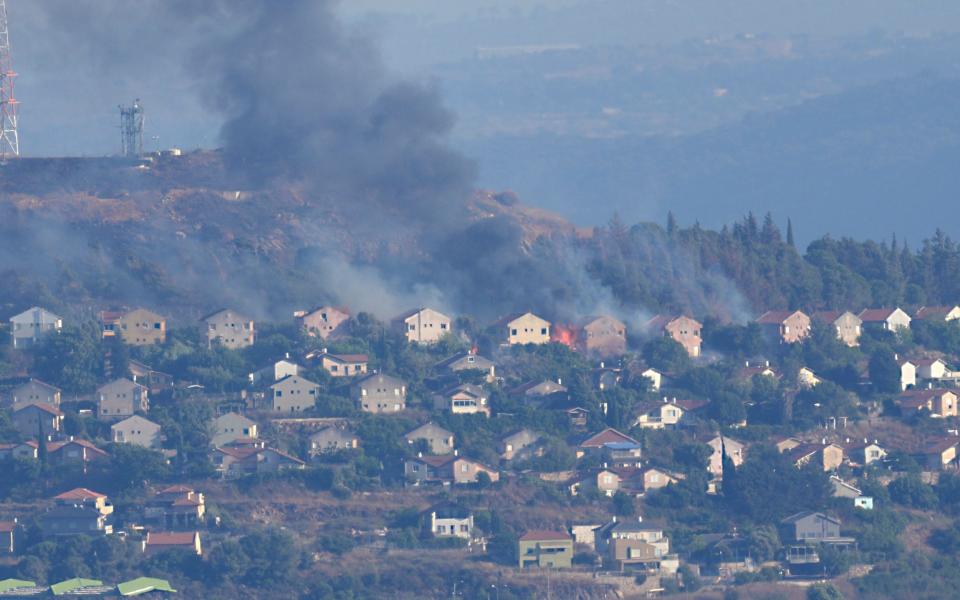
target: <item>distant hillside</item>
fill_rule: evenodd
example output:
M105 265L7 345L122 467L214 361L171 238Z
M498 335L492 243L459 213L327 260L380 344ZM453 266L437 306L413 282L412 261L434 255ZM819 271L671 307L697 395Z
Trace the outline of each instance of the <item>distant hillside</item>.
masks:
M960 113L953 107L960 88L960 79L913 78L893 81L808 101L797 107L747 118L736 124L689 137L589 139L577 137L499 137L465 146L483 167L481 182L495 181L518 191L523 197L582 223L602 223L614 209L629 221L650 219L662 222L669 209L683 222L718 227L752 210L757 213L773 212L781 222L791 216L800 238L808 241L825 233L886 239L892 232L916 241L938 226L953 234L960 233L958 223L934 218L953 202L960 179L956 166L960 155Z

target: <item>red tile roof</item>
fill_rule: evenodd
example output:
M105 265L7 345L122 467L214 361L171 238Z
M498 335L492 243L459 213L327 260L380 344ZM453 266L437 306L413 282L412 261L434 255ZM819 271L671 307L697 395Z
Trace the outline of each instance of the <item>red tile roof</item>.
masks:
M608 443L625 442L629 442L635 444L640 444L635 439L612 428L608 428L582 441L579 447L590 448L599 448Z
M941 453L950 448L960 444L960 439L954 436L940 439L929 443L925 446L924 451L925 454Z
M895 308L880 308L876 309L865 309L858 315L863 322L882 322L887 320L897 309Z
M14 412L19 412L24 411L32 407L52 415L55 416L63 416L63 414L60 410L53 406L45 403L32 403L19 408Z
M179 485L173 485L159 491L159 493L187 493L195 491L193 488L183 485L177 484Z
M68 491L54 497L55 500L80 501L94 500L108 497L104 494L95 492L85 488L75 488L75 489Z
M16 529L17 523L13 521L0 521L0 533L8 533L12 532Z
M518 539L521 541L568 541L571 539L570 535L565 532L548 530L532 530L527 532Z
M365 363L369 361L368 355L364 354L325 354L325 356L335 361L343 363L349 363L353 364L358 363Z
M956 306L932 306L930 307L922 307L917 310L913 318L920 320L931 319L937 318L936 319L944 320L950 312L957 308Z
M767 311L755 320L759 324L780 324L787 320L789 317L801 311L794 310L792 311Z

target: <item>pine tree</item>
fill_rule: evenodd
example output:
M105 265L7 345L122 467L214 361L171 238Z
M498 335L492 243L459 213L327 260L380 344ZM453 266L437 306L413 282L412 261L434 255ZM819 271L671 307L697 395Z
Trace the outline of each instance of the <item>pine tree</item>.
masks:
M672 211L669 211L667 218L667 232L668 236L672 238L675 234L677 230L677 223L674 215Z
M787 230L786 235L786 241L788 245L792 248L797 247L795 246L794 235L792 225L792 220L788 218Z
M47 469L48 455L48 450L46 441L46 437L44 434L42 415L38 416L38 459L42 473L46 473Z

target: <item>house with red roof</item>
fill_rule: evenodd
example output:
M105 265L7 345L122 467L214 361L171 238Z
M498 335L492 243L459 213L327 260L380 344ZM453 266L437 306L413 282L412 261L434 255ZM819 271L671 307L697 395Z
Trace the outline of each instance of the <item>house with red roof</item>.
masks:
M640 444L637 440L612 428L606 428L598 433L591 435L578 445L581 450L590 450L603 449L608 443L621 443L625 442L638 445Z
M294 313L294 319L298 326L306 331L308 335L326 340L348 335L350 312L348 308L325 305L307 310L298 311Z
M911 318L906 312L896 306L895 308L887 308L865 309L858 315L863 323L863 327L887 331L896 332L900 330L906 330L910 328Z
M366 354L337 354L329 353L324 349L318 353L311 353L307 355L307 360L314 361L319 361L321 367L332 377L350 377L367 374L368 370L369 356Z
M760 326L762 331L767 337L780 343L792 344L802 341L809 335L811 327L811 318L802 311L795 310L793 311L767 311L755 320Z
M960 306L956 305L950 306L928 306L921 307L915 311L913 318L920 321L939 322L947 322L960 319Z
M47 444L48 457L51 463L60 466L66 466L81 467L85 472L90 462L109 459L108 453L86 440L71 438L65 441L51 442Z
M245 475L257 473L273 473L290 469L305 469L305 462L291 455L277 449L267 448L261 445L251 446L228 446L217 448L213 451L212 460L217 471L224 477L239 477Z
M147 502L145 509L145 517L150 521L162 523L167 530L193 529L201 525L205 517L205 502L204 495L191 487L183 485L172 485L158 491L154 497Z
M905 415L917 411L926 411L935 417L958 417L957 396L953 391L941 389L913 389L902 392L896 401Z
M16 542L17 532L19 528L19 524L17 519L6 521L0 521L0 556L13 554L16 550Z
M190 532L148 532L145 539L142 543L142 551L147 556L173 550L188 552L200 556L202 555L202 550L200 534L197 530Z
M46 536L86 535L93 536L108 535L112 533L112 522L113 506L106 495L84 488L76 488L53 497L55 505L39 517L41 528Z

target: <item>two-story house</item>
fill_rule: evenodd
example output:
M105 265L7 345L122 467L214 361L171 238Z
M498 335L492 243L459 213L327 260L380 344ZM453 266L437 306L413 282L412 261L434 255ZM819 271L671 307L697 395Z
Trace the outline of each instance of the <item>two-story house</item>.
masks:
M506 345L545 344L551 342L551 323L530 312L510 315L499 320L494 325L498 334Z
M12 424L23 437L34 438L41 434L44 438L57 434L62 430L64 415L58 408L45 403L36 403L24 405L14 410L11 420Z
M912 319L906 312L899 308L878 308L876 309L864 309L858 316L862 320L864 328L872 328L886 331L895 332L902 330L908 330Z
M421 442L425 447L425 450L433 454L440 455L452 454L455 448L454 441L454 433L431 422L429 422L415 428L404 435L405 439L409 445L416 445Z
M521 569L530 567L547 568L571 568L574 551L574 543L570 535L563 531L534 530L524 533L518 540L518 565Z
M149 400L147 387L122 377L100 387L96 392L98 418L102 420L120 420L133 415L137 412L147 412L149 408Z
M796 310L794 311L768 311L755 320L760 326L763 332L768 338L778 342L790 344L802 341L809 335L811 327L811 318L802 311Z
M434 405L436 409L448 411L452 414L482 414L489 417L491 413L487 391L482 387L474 384L464 383L444 390L435 396Z
M160 523L167 529L192 529L201 525L205 519L205 499L203 494L188 486L182 485L171 485L160 490L146 504L144 513L147 520L151 522Z
M471 371L477 371L485 373L485 378L488 383L492 383L495 379L495 374L496 366L494 362L484 357L478 355L474 348L468 351L460 352L436 364L435 369L441 372L447 372L456 374Z
M302 412L315 406L320 389L319 385L302 377L294 375L283 378L270 386L271 393L270 410L274 412L285 413L295 413Z
M622 321L607 315L586 317L579 322L579 334L577 338L578 347L587 353L602 358L607 358L623 356L627 349L627 339L626 326Z
M42 339L47 334L61 331L63 327L63 318L41 307L34 307L10 318L10 331L13 347L18 349L32 347Z
M308 310L295 312L294 317L298 326L306 331L308 335L326 340L345 336L349 334L350 311L342 307L336 307L325 305Z
M833 328L836 333L838 339L847 346L854 347L858 346L860 337L862 334L862 320L856 315L849 311L821 311L814 314L815 320L822 326Z
M11 395L11 405L14 410L28 404L47 404L51 406L59 408L61 402L62 394L61 390L55 386L46 383L36 379L31 378L28 382L22 384L14 388Z
M911 389L901 393L896 401L904 414L919 411L929 412L931 416L942 418L958 416L958 397L953 391L941 389Z
M499 473L494 469L474 460L458 456L455 451L454 455L434 456L419 456L404 460L404 474L408 481L414 485L418 485L422 483L430 483L446 485L477 483L481 474L485 474L489 481L494 482L499 481Z
M354 450L358 448L359 444L359 438L355 433L345 427L333 426L329 426L318 431L310 436L310 452L311 456L316 456L321 454L345 450Z
M452 332L452 318L434 309L422 307L410 310L394 318L391 323L394 329L403 335L408 342L428 344L437 342L446 334Z
M706 443L711 449L711 454L708 463L708 472L715 478L721 478L723 474L723 466L722 461L724 452L735 468L741 466L744 461L746 448L744 444L726 436L717 435Z
M111 425L111 438L114 443L127 443L153 449L159 448L162 440L160 425L138 415L134 415Z
M140 308L124 312L104 311L99 314L102 331L102 335L105 339L119 336L125 344L132 346L144 346L163 343L166 339L166 318L150 310Z
M200 319L205 323L208 343L211 347L218 344L229 349L242 349L253 345L255 341L255 326L254 321L238 312L228 309L221 309Z
M678 557L670 552L669 538L665 536L662 527L645 523L640 520L620 520L615 519L595 530L595 550L603 556L605 566L610 569L620 571L640 571L656 574L668 575L676 572L679 567Z
M234 412L229 412L214 419L213 424L213 436L211 442L214 447L221 447L237 440L248 439L256 439L258 436L257 423L250 419Z
M251 385L256 386L273 383L281 380L289 376L301 375L302 368L297 364L288 359L281 359L248 375L248 380Z
M41 529L46 537L54 537L76 535L100 536L112 534L112 520L113 506L106 495L83 488L77 488L54 497L55 506L39 517Z
M352 395L355 402L362 411L370 413L395 413L403 411L406 406L406 399L407 391L405 382L397 378L381 373L374 373L366 376L357 381L352 387Z
M690 357L699 357L702 349L702 324L693 318L683 315L678 316L664 315L657 315L647 321L644 327L649 332L669 337L684 347Z

